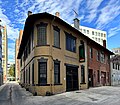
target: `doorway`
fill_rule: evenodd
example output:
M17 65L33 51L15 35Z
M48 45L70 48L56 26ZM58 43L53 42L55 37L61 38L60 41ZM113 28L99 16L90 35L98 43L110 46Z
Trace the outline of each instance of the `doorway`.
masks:
M71 91L80 89L78 87L78 68L77 67L67 66L66 67L66 91Z
M88 80L89 82L88 81L89 87L93 87L93 70L91 69L87 70L89 71L88 74Z

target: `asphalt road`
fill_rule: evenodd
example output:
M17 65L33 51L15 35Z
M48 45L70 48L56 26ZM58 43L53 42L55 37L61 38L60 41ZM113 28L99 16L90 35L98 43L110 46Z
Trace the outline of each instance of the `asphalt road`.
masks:
M30 92L25 91L25 89L20 87L17 83L8 83L4 86L5 87L1 89L0 94L0 105L30 105L26 103L27 98L28 98L33 94L28 93Z
M3 87L5 88L0 89L0 105L120 105L120 86L115 87L109 86L100 87L92 88L84 90L75 91L69 92L64 93L51 96L32 96L32 94L24 89L25 88L21 88L17 83L8 83Z

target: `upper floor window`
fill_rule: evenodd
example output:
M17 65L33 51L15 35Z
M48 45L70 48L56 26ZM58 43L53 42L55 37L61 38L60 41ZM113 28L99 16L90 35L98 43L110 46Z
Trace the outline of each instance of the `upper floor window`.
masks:
M66 50L73 51L71 52L76 52L76 38L70 34L66 33Z
M101 37L103 37L103 33L101 33Z
M79 61L81 62L85 62L85 46L83 41L81 39L79 49Z
M90 58L93 58L93 50L90 46L89 52L90 50Z
M89 30L87 30L87 34L89 34Z
M92 35L94 35L94 31L92 31Z
M83 33L86 33L86 29L83 29Z
M41 23L37 25L37 43L38 47L40 45L46 45L47 43L47 34L46 36L47 32L46 33L47 29L47 23L45 23L41 22Z
M104 37L106 37L106 34L104 34Z
M34 47L34 29L32 29L31 34L31 40L32 50Z
M54 31L54 46L60 48L60 29L58 27L54 26L53 25Z
M100 53L101 52L97 51L97 61L100 61Z
M101 57L101 62L105 62L105 56L104 52L101 52L101 56L100 59Z

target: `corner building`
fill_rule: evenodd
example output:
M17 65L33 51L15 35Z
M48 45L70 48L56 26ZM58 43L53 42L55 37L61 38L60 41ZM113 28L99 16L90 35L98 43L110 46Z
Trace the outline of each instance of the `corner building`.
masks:
M49 93L50 94L62 93L62 92L75 90L84 89L88 88L88 68L87 47L87 41L91 39L84 35L78 30L74 28L70 25L56 16L46 13L39 13L37 14L29 15L26 21L20 46L18 54L18 59L20 59L20 65L21 69L20 74L21 72L21 77L20 81L21 85L33 93L39 95L45 95Z

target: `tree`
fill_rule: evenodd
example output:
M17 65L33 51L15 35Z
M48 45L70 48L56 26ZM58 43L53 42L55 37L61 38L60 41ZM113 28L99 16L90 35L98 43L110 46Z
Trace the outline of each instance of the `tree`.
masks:
M9 71L9 75L13 77L15 77L15 64L12 64L10 67Z

